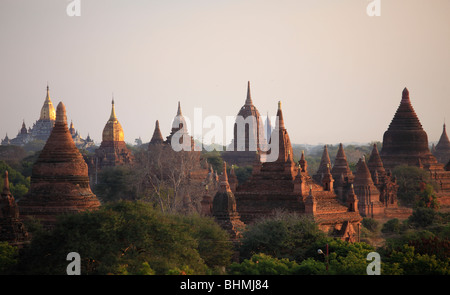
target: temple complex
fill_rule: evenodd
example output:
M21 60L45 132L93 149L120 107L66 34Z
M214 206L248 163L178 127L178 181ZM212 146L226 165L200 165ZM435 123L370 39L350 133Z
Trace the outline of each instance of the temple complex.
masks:
M89 158L89 166L91 182L95 184L97 183L97 175L103 168L112 167L129 164L133 162L133 155L126 145L124 138L124 133L121 125L116 116L114 103L114 99L112 99L112 104L110 116L104 127L102 134L102 141L99 148L95 150L95 155Z
M30 238L26 229L19 217L19 209L10 191L9 180L8 175L8 171L5 171L4 180L3 190L0 196L0 242L7 242L13 246L21 246L25 243L29 241Z
M438 198L441 205L450 205L450 174L444 168L445 164L439 163L435 156L429 150L427 133L423 129L421 124L412 106L408 90L404 88L400 104L388 128L383 137L383 146L380 155L385 168L392 169L399 165L403 165L416 166L429 172L432 180L436 182L438 186L437 193ZM445 147L445 134L442 140Z
M27 128L24 120L22 126L15 138L9 139L7 134L0 144L4 145L10 145L23 146L28 143L35 140L40 140L45 142L49 137L54 125L56 116L55 109L51 100L49 92L49 87L47 84L47 92L45 100L40 112L40 116L38 120L34 123L32 127ZM81 149L87 149L91 148L95 146L94 142L89 137L86 139L82 138L78 131L72 130L71 133L72 137L77 147ZM73 128L73 124L71 124L71 128Z
M89 185L88 167L83 157L74 143L67 124L66 110L64 105L61 101L57 107L55 123L54 127L45 145L32 169L31 184L29 193L21 198L18 202L21 217L25 219L28 218L34 218L40 220L44 227L51 228L56 221L58 215L76 213L88 210L95 210L100 206L100 202L92 192Z
M250 179L237 187L235 193L237 208L243 222L248 225L258 219L272 215L275 209L310 215L322 230L332 235L348 241L358 241L360 224L362 219L355 204L342 203L338 199L333 188L334 179L331 174L330 165L326 166L319 184L308 174L306 160L303 153L298 164L293 159L293 152L291 143L285 126L280 102L277 111L277 120L271 136L271 141L278 138L278 156L275 161L261 161L265 156L263 152L253 163L253 171Z
M253 103L251 95L250 82L248 82L247 89L247 94L245 103L238 112L234 126L233 140L225 152L222 153L222 158L227 162L231 164L235 164L242 166L252 165L254 161L256 153L266 149L267 142L264 136L264 126L259 112ZM270 122L266 127L266 132L270 126Z

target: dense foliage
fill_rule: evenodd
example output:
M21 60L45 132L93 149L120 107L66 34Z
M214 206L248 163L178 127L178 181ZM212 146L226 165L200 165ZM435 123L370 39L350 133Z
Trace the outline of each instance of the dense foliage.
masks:
M121 201L105 205L98 211L66 216L60 219L53 231L38 231L33 233L33 239L31 244L22 250L16 271L23 274L65 274L67 265L66 256L69 252L78 252L81 257L82 274L170 274L183 272L189 274L204 274L214 272L229 264L232 253L231 245L225 232L211 219L191 216L164 215L147 204L139 202Z

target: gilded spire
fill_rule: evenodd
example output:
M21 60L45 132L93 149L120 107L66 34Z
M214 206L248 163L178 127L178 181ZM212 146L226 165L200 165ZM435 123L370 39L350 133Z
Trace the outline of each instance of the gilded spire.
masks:
M110 120L117 120L117 118L115 113L114 98L113 96L112 99L112 106L111 111Z
M124 133L121 125L118 120L116 116L115 109L114 101L114 97L113 96L112 101L111 114L109 119L106 124L103 130L102 137L102 141L124 141Z
M248 81L247 91L247 95L245 103L246 105L250 105L254 104L252 102L251 96L250 85L250 81Z
M42 108L41 107L40 120L50 120L54 121L56 117L56 115L54 107L50 98L49 91L49 87L47 83L47 92L44 104Z

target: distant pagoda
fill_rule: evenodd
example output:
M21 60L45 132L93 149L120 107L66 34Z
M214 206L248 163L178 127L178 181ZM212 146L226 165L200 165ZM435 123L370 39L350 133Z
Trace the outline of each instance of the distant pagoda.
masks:
M435 147L434 151L433 149L433 154L439 162L443 164L447 164L450 160L450 141L447 134L446 129L446 125L444 122L443 126L443 130L440 138L439 141Z
M267 142L264 135L265 132L263 123L259 112L253 103L251 95L250 85L250 81L248 81L247 88L247 94L245 102L239 111L234 126L233 140L225 152L221 153L224 160L231 164L236 164L241 166L252 165L256 155L258 153L262 150L266 150ZM266 132L269 132L270 126L266 125ZM238 121L243 119L246 124L242 124Z
M114 99L113 97L110 116L104 127L102 134L102 141L100 147L95 150L95 155L90 158L89 164L91 173L91 177L97 175L98 171L102 170L103 168L119 166L132 163L134 159L133 155L126 145L124 138L124 132L115 112L115 106Z
M49 86L47 85L46 95L44 103L41 109L39 119L34 123L32 127L26 128L25 120L23 121L22 126L15 138L9 139L7 135L1 142L2 145L8 145L23 146L30 142L37 140L45 142L49 137L55 123L56 115L55 109L52 102L49 92ZM82 149L86 149L91 148L95 145L93 141L89 137L86 139L82 138L80 134L76 131L71 129L71 134L74 141L77 147ZM71 124L71 128L73 128L73 124Z

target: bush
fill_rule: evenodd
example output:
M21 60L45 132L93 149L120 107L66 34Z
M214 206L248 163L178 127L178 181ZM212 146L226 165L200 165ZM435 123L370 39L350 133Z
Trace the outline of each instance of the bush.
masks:
M248 226L247 230L244 232L240 249L241 256L244 258L249 258L254 254L263 253L274 257L300 261L306 258L305 253L312 243L325 237L325 233L319 230L316 223L307 217L287 213L277 212L274 216L260 220Z
M381 232L386 233L400 233L403 229L403 227L399 220L400 219L395 218L386 222L383 226L381 230Z
M409 224L414 227L424 227L432 225L437 219L437 213L434 209L430 208L423 208L419 207L414 210L411 216L409 216L408 220L408 224Z

